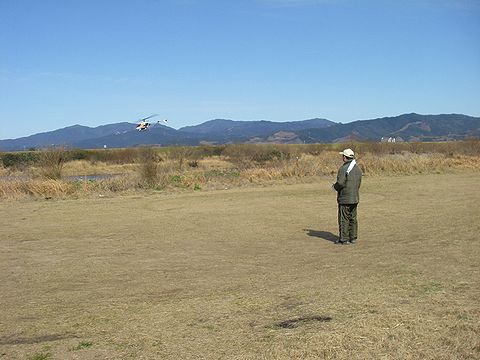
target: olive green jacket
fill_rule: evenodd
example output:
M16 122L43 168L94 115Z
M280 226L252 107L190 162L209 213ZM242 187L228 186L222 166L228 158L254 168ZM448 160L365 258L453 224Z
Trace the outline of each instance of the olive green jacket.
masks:
M338 169L337 179L336 183L333 185L335 190L337 191L337 200L338 204L357 204L359 201L359 189L361 185L362 176L362 172L357 163L347 175L347 170L352 160L348 160Z

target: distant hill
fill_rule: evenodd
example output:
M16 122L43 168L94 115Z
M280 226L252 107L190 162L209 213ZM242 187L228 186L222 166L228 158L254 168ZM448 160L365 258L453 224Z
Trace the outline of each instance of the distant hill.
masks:
M80 125L76 125L48 132L40 133L23 138L0 140L0 150L6 151L17 150L22 150L30 148L45 148L54 145L70 145L79 142L83 140L99 138L106 136L131 130L136 125L127 122L105 125L93 128Z
M70 146L77 148L100 148L105 145L110 148L129 147L134 147L144 145L161 145L165 146L178 145L198 145L198 139L194 138L193 140L188 134L184 134L172 128L162 125L156 125L151 127L147 130L140 132L135 129L135 125L131 125L128 131L95 138L72 142Z
M53 145L64 145L76 148L131 147L146 145L159 145L163 146L180 145L197 145L203 142L218 144L234 142L246 142L253 138L258 138L261 142L263 137L267 137L279 131L291 129L299 130L304 129L330 126L336 123L323 119L315 119L300 121L285 122L285 123L266 121L238 121L217 119L195 126L184 127L178 130L162 125L151 126L147 131L138 132L135 128L135 124L127 123L110 124L93 128L77 125L53 131L15 139L0 140L0 151L7 151L22 150L32 148L44 148Z
M324 142L339 142L349 140L374 140L378 141L382 138L394 137L400 140L409 141L434 141L459 140L471 137L480 137L480 118L457 114L423 115L412 113L393 117L387 117L370 120L360 120L345 124L340 124L324 129L308 129L297 132L300 139L307 143Z
M0 151L24 150L30 148L43 148L53 145L64 145L76 148L131 147L146 145L159 145L163 146L180 145L197 145L203 143L217 144L238 143L328 143L354 140L367 141L379 141L383 138L395 137L399 141L434 141L457 140L480 136L480 118L458 114L423 115L412 113L398 116L356 121L344 124L318 118L308 120L284 122L260 121L238 121L221 119L211 120L198 125L184 127L178 130L162 125L151 126L147 131L139 132L135 130L135 124L121 123L106 125L93 128L77 125L53 131L16 139L0 140Z
M290 131L292 132L312 128L321 129L337 124L329 120L316 118L308 120L283 122L261 121L237 121L221 119L217 119L208 121L199 125L184 127L178 130L193 134L206 136L212 139L222 140L225 142L241 139L246 140L253 137L267 137L279 131Z

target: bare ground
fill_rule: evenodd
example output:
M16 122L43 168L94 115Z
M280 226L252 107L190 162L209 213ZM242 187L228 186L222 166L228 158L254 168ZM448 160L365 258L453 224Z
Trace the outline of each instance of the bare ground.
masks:
M399 359L480 359L480 208L479 173L365 178L359 207L360 239L356 246L339 246L332 243L337 232L335 194L328 189L328 182L182 194L53 201L7 201L0 203L0 359Z

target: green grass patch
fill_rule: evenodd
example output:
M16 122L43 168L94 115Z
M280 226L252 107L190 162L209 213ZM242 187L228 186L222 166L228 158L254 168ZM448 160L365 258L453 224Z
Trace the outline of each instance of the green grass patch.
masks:
M92 347L94 343L86 341L83 341L79 343L79 344L72 348L73 351L76 351Z
M424 293L432 293L440 291L443 289L443 285L439 283L435 282L430 282L422 285L422 289Z
M171 175L169 179L171 183L181 183L182 179L183 178L179 175Z
M38 353L28 358L28 360L47 360L51 359L51 353L47 352L45 353Z

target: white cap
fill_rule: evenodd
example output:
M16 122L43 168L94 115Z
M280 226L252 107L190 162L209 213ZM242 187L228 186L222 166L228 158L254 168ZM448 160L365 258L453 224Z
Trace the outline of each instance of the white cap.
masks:
M354 158L355 156L354 152L352 151L354 150L352 150L348 148L349 149L346 149L341 152L339 152L339 154L344 155L346 157L350 158Z

